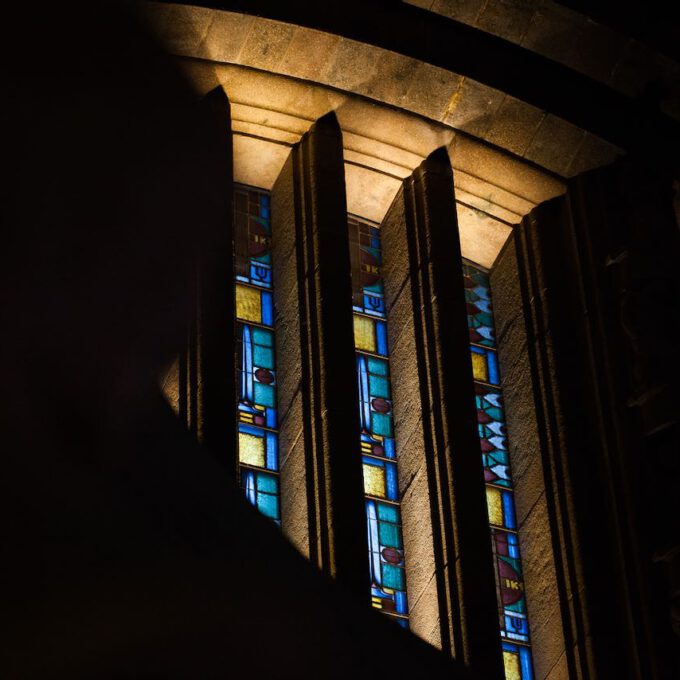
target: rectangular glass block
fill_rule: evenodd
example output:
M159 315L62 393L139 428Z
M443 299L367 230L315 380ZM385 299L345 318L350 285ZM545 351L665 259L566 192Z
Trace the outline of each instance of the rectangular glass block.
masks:
M478 347L471 347L471 354L473 377L476 380L487 383L489 382L489 372L488 370L486 353Z
M275 407L275 390L273 386L257 382L254 382L254 399L256 404L268 407Z
M363 467L364 490L366 494L382 498L386 498L386 483L384 467L364 462Z
M389 564L383 562L382 567L383 587L398 590L403 590L405 586L404 572L402 568Z
M389 365L387 361L374 357L367 357L368 365L368 369L369 373L379 376L389 376Z
M382 436L391 437L393 432L392 427L392 418L390 414L384 414L372 412L371 415L371 429L374 434Z
M258 323L262 322L261 292L256 289L238 284L236 286L236 315L238 319Z
M387 498L393 501L398 501L399 497L397 473L397 466L393 463L385 463Z
M519 655L505 650L503 651L504 671L506 680L523 680L521 675Z
M267 432L265 437L266 443L266 465L267 469L277 471L278 469L278 438L276 433L271 432Z
M399 517L399 512L397 507L388 504L382 503L377 503L377 511L378 519L382 521L389 522L394 524L398 524L400 520Z
M262 315L262 324L268 326L273 326L274 322L274 317L273 298L271 293L263 291L261 295Z
M382 546L391 547L399 549L402 549L401 533L400 528L395 524L384 522L379 522L379 541Z
M365 317L354 314L354 340L356 349L376 353L376 344L374 328L374 321Z
M266 493L274 494L278 493L278 480L275 476L267 474L261 473L257 473L257 490Z
M275 520L279 519L279 507L277 495L269 494L258 492L257 495L257 506L260 512L267 517Z
M389 380L384 377L369 374L369 391L371 397L382 397L386 399L390 399L390 387Z
M263 432L261 436L239 432L238 436L239 450L239 461L246 464L261 467L265 467L265 444Z
M386 324L382 321L376 321L375 324L376 344L377 354L387 356L388 352L387 337L387 331Z
M264 347L273 347L274 343L274 340L272 331L256 327L252 329L253 344L258 345Z
M274 356L273 351L271 348L254 345L253 348L253 362L255 366L270 369L274 369Z
M494 525L500 527L504 526L503 501L500 490L494 487L486 486L486 492L487 506L489 518L489 522Z

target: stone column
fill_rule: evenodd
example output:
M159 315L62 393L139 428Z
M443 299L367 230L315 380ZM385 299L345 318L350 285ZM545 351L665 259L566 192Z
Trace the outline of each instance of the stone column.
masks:
M279 379L282 526L292 542L326 574L345 584L367 602L370 596L359 435L358 396L354 354L350 264L341 130L333 112L318 120L293 149L272 191L273 249Z
M381 226L394 399L395 421L411 628L414 632L479 673L481 677L503 677L498 619L481 458L476 429L476 416L452 171L445 149L437 149L404 182Z
M235 423L236 401L233 265L232 192L233 174L231 122L229 101L222 88L216 88L204 96L203 105L209 112L214 128L212 135L220 146L218 152L224 160L221 176L214 178L223 187L221 203L207 214L214 215L214 223L201 225L200 231L209 247L204 247L200 241L195 254L195 262L187 287L192 303L192 311L187 323L187 349L179 356L177 376L179 416L202 443L210 448L235 472L237 464Z
M515 237L543 463L561 599L568 670L576 677L671 678L677 670L679 646L671 627L672 592L668 577L678 560L680 537L676 499L672 488L678 472L678 302L680 291L677 265L680 252L671 199L671 182L628 160L580 176L569 183L567 194L539 206L520 224Z

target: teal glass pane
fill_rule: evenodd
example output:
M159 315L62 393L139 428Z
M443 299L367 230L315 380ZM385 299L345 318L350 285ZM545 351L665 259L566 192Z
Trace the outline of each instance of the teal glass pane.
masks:
M371 397L377 397L390 398L390 389L389 380L386 378L373 375L369 375L369 392Z
M371 413L371 424L372 432L377 435L391 437L392 435L392 419L390 415L377 413Z
M278 507L278 501L277 496L258 492L257 497L257 506L262 514L273 519L278 519L279 514Z
M261 328L254 327L252 333L253 331L253 342L258 345L269 347L273 347L273 336L272 332Z
M375 375L386 376L389 374L389 367L387 361L372 357L367 357L368 365L368 372Z
M275 390L273 386L255 382L254 385L254 399L256 404L273 408L275 405Z
M278 493L278 483L277 478L271 475L257 474L257 486L259 491L275 494Z
M397 508L388 504L378 503L377 507L379 520L393 523L397 524L399 521L399 512Z
M382 568L383 586L393 589L400 590L405 590L405 583L403 569L389 564L383 563Z
M380 544L387 547L402 548L399 528L397 525L383 522L379 522L379 536Z
M269 348L256 345L254 345L253 352L253 363L257 366L269 369L274 369L274 359L273 350Z

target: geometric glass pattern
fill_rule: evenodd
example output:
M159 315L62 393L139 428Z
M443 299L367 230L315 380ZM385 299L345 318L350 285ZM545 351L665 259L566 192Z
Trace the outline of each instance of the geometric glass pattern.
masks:
M349 217L348 222L352 277L354 334L359 393L361 451L368 536L372 606L395 619L402 627L408 628L408 608L406 591L395 441L393 429L392 402L383 283L381 272L382 257L379 229L372 225Z
M464 262L463 268L467 315L477 411L478 430L486 488L487 507L491 533L502 645L506 680L533 680L532 662L522 567L520 554L504 412L494 330L493 312L488 274L476 267Z
M238 450L240 481L246 497L262 513L280 526L277 398L272 287L270 198L268 194L259 190L238 186L234 189L234 241L236 337L239 397L237 409L238 431Z

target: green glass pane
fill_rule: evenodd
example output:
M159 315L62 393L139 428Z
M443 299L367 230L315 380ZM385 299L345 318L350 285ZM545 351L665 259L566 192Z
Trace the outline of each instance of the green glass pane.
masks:
M273 519L278 519L278 498L274 495L266 494L258 492L257 497L257 507L262 513L264 515Z
M404 590L405 587L403 569L389 564L384 563L382 566L383 586L398 590Z
M368 357L368 369L369 373L382 376L387 376L389 372L388 362L383 360L372 357Z
M273 386L255 382L254 385L254 399L256 404L259 405L273 408L275 405L275 391Z
M267 492L273 494L278 493L278 487L277 478L271 475L259 474L257 476L257 485L258 491Z
M400 548L402 547L401 542L401 538L399 528L397 525L383 522L379 522L379 538L380 544L387 547Z
M378 518L383 521L390 522L397 524L399 523L399 516L397 508L393 506L381 503L378 503L377 506L378 514Z
M392 420L390 415L377 413L371 413L371 424L372 432L377 435L391 437L392 435Z
M273 347L273 334L269 331L260 328L254 327L252 331L253 342L258 345L269 347Z
M389 399L390 397L390 389L389 380L384 377L380 377L373 375L369 375L369 392L371 397L381 397Z
M254 364L257 366L269 369L274 369L274 361L273 350L269 348L255 345L253 355Z

